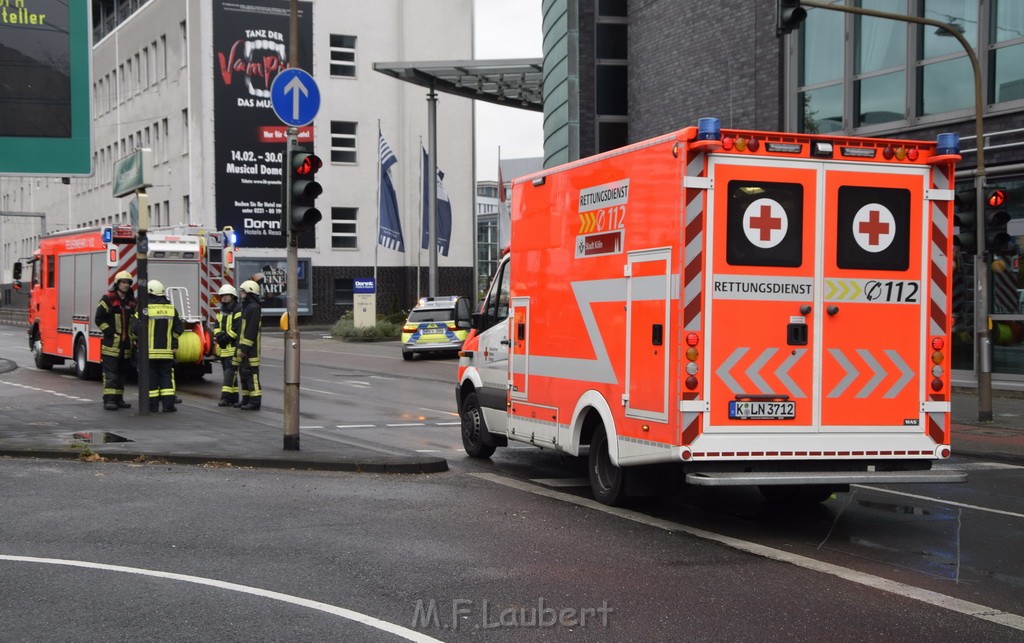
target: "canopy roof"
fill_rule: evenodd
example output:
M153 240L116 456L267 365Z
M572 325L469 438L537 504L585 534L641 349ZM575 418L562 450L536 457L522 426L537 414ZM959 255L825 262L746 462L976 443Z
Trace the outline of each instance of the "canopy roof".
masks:
M373 63L374 70L404 81L434 89L439 92L458 95L474 100L482 100L496 104L539 112L543 112L543 78L542 59L531 59L479 60Z

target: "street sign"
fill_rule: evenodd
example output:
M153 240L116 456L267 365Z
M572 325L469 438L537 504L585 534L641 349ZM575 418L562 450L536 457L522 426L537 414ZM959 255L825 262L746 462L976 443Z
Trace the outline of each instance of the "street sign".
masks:
M0 83L0 103L3 107L0 124L0 175L85 176L92 174L92 50L91 3L62 0L0 1L0 56L3 60Z
M303 126L309 124L315 117L320 107L320 95L316 82L310 74L300 69L292 68L279 73L274 80L271 87L271 101L275 113L282 122L291 126Z
M121 197L140 189L152 186L149 175L153 166L152 151L148 148L141 148L114 163L112 189L114 197Z

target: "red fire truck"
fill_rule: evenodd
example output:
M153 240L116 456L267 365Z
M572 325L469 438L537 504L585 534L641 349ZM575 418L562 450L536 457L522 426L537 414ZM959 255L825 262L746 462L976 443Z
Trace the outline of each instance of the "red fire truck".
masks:
M92 319L102 294L109 289L117 272L125 270L135 276L138 270L136 235L131 225L99 228L75 229L43 236L32 259L28 335L36 366L47 370L70 359L75 374L82 379L96 378L100 371L100 344L102 335ZM215 317L216 293L221 285L229 283L234 261L235 248L231 229L215 231L189 225L155 229L148 232L147 270L149 279L157 279L165 284L168 297L182 316L187 332L180 338L177 369L182 376L193 376L211 372L211 363L215 358L209 331Z
M938 143L720 129L717 119L702 119L697 126L514 180L511 244L478 314L456 322L474 329L461 354L456 392L465 449L472 457L488 457L511 440L589 458L590 483L597 500L620 503L648 465L675 464L691 485L757 485L770 500L820 501L856 482L961 482L963 472L932 469L932 464L950 457L951 236L954 166L959 157L956 135L940 135Z

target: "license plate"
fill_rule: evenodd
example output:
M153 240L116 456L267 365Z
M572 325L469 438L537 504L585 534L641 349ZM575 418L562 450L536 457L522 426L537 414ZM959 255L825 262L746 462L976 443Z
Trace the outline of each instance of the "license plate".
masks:
M740 420L754 420L793 419L795 415L795 402L791 401L774 402L770 401L729 401L729 418Z
M424 336L443 335L444 331L440 329L434 328L429 328L421 331L421 335Z

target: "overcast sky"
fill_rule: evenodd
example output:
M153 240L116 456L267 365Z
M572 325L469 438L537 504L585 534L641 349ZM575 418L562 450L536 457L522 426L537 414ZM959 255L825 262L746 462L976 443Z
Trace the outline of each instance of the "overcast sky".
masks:
M475 59L538 58L542 57L541 0L475 0ZM497 180L498 147L500 146L502 159L543 156L542 114L483 102L476 102L476 166L477 180ZM508 180L513 177L502 177Z

